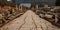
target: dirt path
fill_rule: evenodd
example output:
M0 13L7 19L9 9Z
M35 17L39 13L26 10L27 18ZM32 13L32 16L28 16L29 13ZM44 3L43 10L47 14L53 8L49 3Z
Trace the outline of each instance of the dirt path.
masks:
M60 28L58 28L54 26L49 22L43 19L39 18L39 16L35 14L35 13L30 10L28 10L25 14L14 20L10 22L4 26L0 28L0 30L60 30Z

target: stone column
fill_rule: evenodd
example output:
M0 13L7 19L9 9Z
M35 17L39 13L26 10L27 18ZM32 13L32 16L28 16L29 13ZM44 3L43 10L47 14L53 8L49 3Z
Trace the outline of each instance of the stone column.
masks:
M21 5L19 5L19 11L21 11Z
M19 11L21 11L21 5L19 3Z
M36 5L36 9L38 9L38 5Z
M18 5L16 3L16 10L18 10Z
M16 11L17 13L19 9L17 3L16 6Z
M55 23L59 22L58 21L57 14L55 14Z

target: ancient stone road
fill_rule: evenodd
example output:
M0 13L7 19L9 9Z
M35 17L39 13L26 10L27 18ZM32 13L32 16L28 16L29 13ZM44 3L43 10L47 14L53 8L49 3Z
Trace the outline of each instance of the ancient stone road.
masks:
M0 30L60 30L60 28L58 28L54 26L49 22L41 18L38 18L40 17L33 12L34 11L28 10L26 13L18 18L16 18L16 19L12 21L0 28Z

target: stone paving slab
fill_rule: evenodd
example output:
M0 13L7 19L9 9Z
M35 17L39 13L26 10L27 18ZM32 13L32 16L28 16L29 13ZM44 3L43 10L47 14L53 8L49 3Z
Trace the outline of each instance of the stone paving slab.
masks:
M3 26L3 27L0 28L0 30L60 30L60 28L58 28L55 26L54 26L49 22L41 18L32 11L30 10L27 11L27 12L18 18L17 18Z

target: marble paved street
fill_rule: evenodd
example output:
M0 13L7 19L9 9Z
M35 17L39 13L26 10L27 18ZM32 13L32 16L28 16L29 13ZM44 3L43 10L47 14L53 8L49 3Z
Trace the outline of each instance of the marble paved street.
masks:
M0 30L60 30L60 28L57 28L57 27L53 25L49 22L41 18L32 11L30 10L29 10L21 16L8 23L2 27L1 26Z

